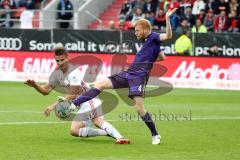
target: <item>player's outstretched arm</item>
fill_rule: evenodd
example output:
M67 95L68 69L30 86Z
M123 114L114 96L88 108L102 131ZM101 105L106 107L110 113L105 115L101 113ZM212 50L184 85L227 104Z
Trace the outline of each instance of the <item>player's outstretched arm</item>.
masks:
M160 34L160 40L163 41L167 40L172 38L172 30L170 22L170 17L176 12L177 8L175 8L172 10L169 9L166 13L166 33Z
M23 83L31 87L33 87L39 92L43 94L44 95L48 95L52 90L54 88L49 85L50 84L40 85L33 80L28 79L26 82Z
M56 108L56 105L60 102L56 101L58 102L55 102L49 106L44 109L44 114L45 116L49 116L52 111Z

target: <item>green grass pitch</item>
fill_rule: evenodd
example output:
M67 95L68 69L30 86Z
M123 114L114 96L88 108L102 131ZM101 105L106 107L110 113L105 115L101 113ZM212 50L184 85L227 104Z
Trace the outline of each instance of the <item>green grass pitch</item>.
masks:
M42 112L44 108L55 100L58 93L54 93L48 96L43 96L30 88L21 83L0 82L0 160L85 160L94 159L101 160L105 159L114 160L148 160L153 159L176 160L240 160L240 91L207 90L187 89L176 89L165 95L146 99L145 104L147 109L152 113L161 114L162 117L156 117L156 125L162 137L162 144L155 146L151 145L151 137L149 131L141 120L134 119L135 112L133 108L121 101L116 109L106 115L105 119L110 120L113 125L126 137L132 141L132 145L118 145L114 144L114 140L108 137L82 138L73 137L69 135L70 123L62 123L53 114L48 118L43 116ZM171 115L182 116L178 119L173 119ZM169 119L164 120L164 113ZM126 118L126 112L128 117Z

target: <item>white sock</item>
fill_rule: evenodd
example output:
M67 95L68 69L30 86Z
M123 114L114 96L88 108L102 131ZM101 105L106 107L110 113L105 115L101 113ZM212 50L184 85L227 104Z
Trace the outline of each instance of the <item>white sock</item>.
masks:
M108 133L104 130L100 129L96 129L88 127L83 127L85 128L80 128L79 131L79 136L82 137L89 137L102 136L106 136L107 134Z
M105 121L100 125L100 128L106 131L108 135L109 135L115 138L116 139L118 139L123 138L121 134L109 123Z

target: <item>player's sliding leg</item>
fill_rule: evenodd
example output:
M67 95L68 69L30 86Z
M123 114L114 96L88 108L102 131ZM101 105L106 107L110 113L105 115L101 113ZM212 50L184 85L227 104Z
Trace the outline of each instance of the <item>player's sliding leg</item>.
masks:
M111 81L108 79L98 82L96 82L96 83L93 88L92 88L85 92L76 99L73 102L73 103L75 106L79 106L81 104L94 98L100 94L104 89L111 89L113 88L112 85Z
M137 97L139 96L135 97L134 98L135 102L135 106L134 106L136 110L150 130L152 135L152 144L160 144L160 140L161 138L157 131L154 123L150 115L144 108L144 98L142 97Z
M90 137L103 136L107 136L107 132L104 130L100 129L96 129L89 127L83 122L81 122L73 121L71 127L71 134L72 136L81 137Z
M85 128L80 128L79 131L79 136L82 137L90 137L103 136L107 136L107 132L101 129L97 129L89 127L83 127Z
M105 121L101 118L96 118L92 120L94 121L93 122L95 125L96 126L106 131L108 135L116 139L116 143L119 144L130 144L130 140L123 138L123 136L119 133L115 127L114 127L109 123Z

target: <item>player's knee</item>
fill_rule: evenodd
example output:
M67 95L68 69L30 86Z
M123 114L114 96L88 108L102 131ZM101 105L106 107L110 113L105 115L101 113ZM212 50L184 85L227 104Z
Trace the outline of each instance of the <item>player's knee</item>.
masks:
M105 82L103 81L99 81L101 82L97 82L94 87L100 90L106 89L105 88Z
M144 112L144 108L142 107L136 106L135 108L138 114L139 113L141 116Z
M94 87L100 90L108 89L113 87L111 81L109 79L105 79L107 80L100 81L96 83Z
M96 118L92 120L92 122L96 127L100 127L101 123L102 125L103 120L100 118Z
M136 103L135 101L135 106L134 106L136 110L140 115L144 115L145 111L143 102L139 101L137 101Z
M135 108L139 110L140 109L144 108L144 106L143 102L139 101L136 101L135 104Z
M84 137L84 138L88 137L88 128L81 128L80 127L78 136L80 137Z
M70 132L71 135L76 137L79 136L79 130L77 129L71 129Z

